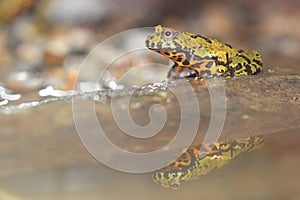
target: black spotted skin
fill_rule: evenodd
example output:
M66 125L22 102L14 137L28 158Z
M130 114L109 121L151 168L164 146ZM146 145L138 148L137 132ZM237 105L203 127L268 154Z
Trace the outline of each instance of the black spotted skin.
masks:
M216 76L222 76L229 77L245 75L256 75L262 71L263 63L261 55L258 51L246 51L235 49L231 45L221 42L218 40L187 32L180 32L174 29L165 27L159 25L155 27L155 31L146 38L146 46L150 49L157 52L170 59L175 63L168 74L169 79L175 78L185 69L193 70L196 74L196 78L210 78Z

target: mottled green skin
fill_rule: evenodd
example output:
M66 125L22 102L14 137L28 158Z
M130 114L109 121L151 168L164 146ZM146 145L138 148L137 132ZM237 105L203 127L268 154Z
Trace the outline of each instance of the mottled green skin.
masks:
M262 57L258 51L245 51L236 49L229 45L218 40L187 32L180 32L170 28L163 27L159 25L155 27L155 31L146 38L146 46L150 49L158 52L164 56L170 59L175 63L168 75L169 78L175 77L186 68L190 69L196 72L196 77L201 78L208 78L216 76L227 76L254 75L260 73L263 66Z

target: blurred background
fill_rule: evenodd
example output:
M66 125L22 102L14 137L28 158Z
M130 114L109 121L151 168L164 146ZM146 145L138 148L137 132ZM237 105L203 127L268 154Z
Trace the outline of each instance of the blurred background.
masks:
M300 1L294 0L283 1L279 0L254 0L250 1L234 0L187 0L183 1L175 0L55 0L0 0L0 103L2 107L13 105L20 106L24 102L41 100L46 96L58 96L72 93L78 69L86 55L99 43L113 35L133 28L150 27L160 24L173 28L219 39L239 49L249 50L254 49L260 51L263 56L266 71L280 73L299 74L300 53ZM297 167L300 163L299 154L299 129L291 131L287 130L274 135L263 152L254 153L240 158L232 165L199 180L186 184L184 189L177 191L169 191L151 182L151 174L136 175L117 172L101 165L92 158L84 148L77 137L72 118L70 104L58 108L56 104L14 114L4 109L0 115L0 199L8 200L13 199L132 199L172 199L176 198L193 199L300 199L299 185L300 175ZM130 56L115 63L123 69L111 72L109 80L113 80L115 76L121 76L130 66L142 63L149 63L151 59L162 59L151 53L150 58ZM119 49L108 46L104 56ZM160 72L156 75L162 80L166 72ZM281 141L281 134L288 132L284 142ZM137 80L145 77L136 76Z
M44 87L49 84L55 84L55 88L66 89L72 88L75 75L74 71L91 49L105 39L113 35L129 29L141 27L152 27L159 24L182 31L186 31L216 38L228 43L240 49L255 49L260 51L264 58L266 68L285 70L291 67L299 70L299 64L300 27L298 21L300 17L298 10L300 2L291 0L287 4L280 0L274 1L263 0L259 1L240 1L236 0L216 1L198 1L188 0L184 1L168 0L164 1L128 0L125 4L120 0L91 0L87 1L81 0L64 0L60 1L56 0L49 1L37 0L16 0L12 1L2 0L0 4L0 62L1 82L11 89L24 91ZM121 61L122 66L136 61L132 59Z

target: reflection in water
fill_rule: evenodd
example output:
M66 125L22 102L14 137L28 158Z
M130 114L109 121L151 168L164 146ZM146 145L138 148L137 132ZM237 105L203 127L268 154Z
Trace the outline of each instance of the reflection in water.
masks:
M0 180L0 186L2 190L0 194L0 198L6 195L7 199L36 199L40 200L61 199L71 200L82 199L140 199L141 195L145 199L176 199L181 198L196 199L200 198L207 199L298 199L300 195L298 188L300 179L298 167L300 164L300 160L299 156L300 150L298 143L300 137L297 129L289 133L285 132L270 135L264 150L249 153L234 160L224 167L198 179L187 183L178 191L169 190L161 187L152 182L151 178L152 174L144 174L140 175L121 173L108 168L91 160L67 166L35 171L30 173L18 173L7 176L3 176Z

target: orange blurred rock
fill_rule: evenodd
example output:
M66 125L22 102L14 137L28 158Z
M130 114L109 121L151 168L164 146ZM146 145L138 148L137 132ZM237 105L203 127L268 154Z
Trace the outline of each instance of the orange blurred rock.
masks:
M17 16L21 13L29 9L35 2L35 0L3 0L1 1L0 2L0 22L1 20L6 21L11 21Z

